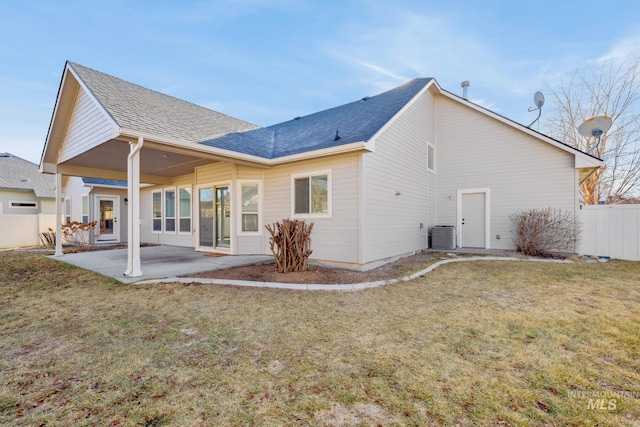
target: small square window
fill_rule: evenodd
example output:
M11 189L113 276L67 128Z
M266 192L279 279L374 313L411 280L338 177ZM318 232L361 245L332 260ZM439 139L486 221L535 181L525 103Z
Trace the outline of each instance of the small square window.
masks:
M311 216L326 217L331 215L330 207L331 193L330 174L327 172L293 177L293 198L292 202L294 215Z

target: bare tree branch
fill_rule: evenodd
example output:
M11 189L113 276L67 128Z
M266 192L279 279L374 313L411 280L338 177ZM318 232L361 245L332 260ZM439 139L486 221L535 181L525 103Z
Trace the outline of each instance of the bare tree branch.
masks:
M561 77L559 88L553 91L554 108L550 117L544 121L545 131L557 139L600 158L605 162L605 166L596 172L581 185L582 202L586 204L598 204L601 199L609 203L617 203L639 195L640 175L640 57L630 57L621 63L609 60L597 66L589 66L576 69L568 79ZM583 138L577 131L577 127L587 118L604 115L612 119L613 124L610 130L603 135L599 144L595 138Z

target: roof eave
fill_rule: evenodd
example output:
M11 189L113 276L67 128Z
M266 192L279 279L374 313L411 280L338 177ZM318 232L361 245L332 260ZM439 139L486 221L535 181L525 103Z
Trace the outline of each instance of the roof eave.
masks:
M110 113L95 96L79 75L74 70L71 63L67 60L61 79L56 99L43 150L41 156L41 160L38 169L39 173L53 173L51 165L58 162L58 155L56 154L54 159L47 155L51 149L54 153L58 153L64 136L64 128L59 132L55 132L58 126L66 127L68 120L57 126L58 115L66 113L71 114L75 97L75 93L66 93L70 90L81 88L101 107L108 116L111 122L112 130L112 137L115 138L119 132L120 126ZM69 75L75 82L78 87L66 89L70 83L68 83ZM59 141L52 142L52 133L61 133Z
M170 137L156 135L131 129L121 129L121 136L133 140L141 137L146 141L156 142L167 147L172 147L179 150L184 150L206 154L220 157L220 160L232 161L264 165L269 165L269 159L228 150L218 148Z
M304 152L292 155L280 157L273 159L269 162L271 165L275 165L310 159L336 155L361 151L366 151L371 152L372 150L365 141L359 141L338 146Z

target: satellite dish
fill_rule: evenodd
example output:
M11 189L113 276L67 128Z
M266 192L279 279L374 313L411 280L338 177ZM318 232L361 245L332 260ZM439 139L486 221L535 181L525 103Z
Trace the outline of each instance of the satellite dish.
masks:
M607 116L597 116L588 119L578 126L578 132L583 136L587 138L594 136L599 138L603 133L609 130L612 124L612 120Z
M541 116L541 109L544 104L545 100L543 93L539 91L537 91L534 95L533 101L536 106L536 108L528 108L528 111L531 112L538 110L538 115L536 119L530 124L526 127L530 128L536 121L538 121Z
M601 137L605 132L609 130L612 125L612 119L605 115L603 116L598 116L587 119L583 123L579 125L577 129L579 134L586 138L595 137L597 138L597 143L586 152L589 153L597 148L601 141Z
M545 99L543 93L539 91L537 91L534 96L534 103L538 108L539 109L544 105Z

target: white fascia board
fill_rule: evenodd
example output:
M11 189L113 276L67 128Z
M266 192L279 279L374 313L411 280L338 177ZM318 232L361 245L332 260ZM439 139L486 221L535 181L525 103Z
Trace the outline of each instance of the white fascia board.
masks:
M495 119L511 127L552 145L576 156L576 163L578 163L578 158L582 159L590 164L592 166L603 166L603 162L579 150L561 143L549 137L532 130L523 125L506 118L467 100L442 89L436 85L441 95L467 106L479 112Z
M45 174L56 174L57 172L57 168L56 164L45 162L41 162L40 166L39 167L39 172Z
M375 152L375 142L378 137L386 131L388 127L392 125L396 120L399 117L408 109L412 106L414 102L418 99L433 85L437 86L439 91L441 91L434 78L431 78L431 80L410 100L389 120L371 137L367 143L367 147L370 152Z
M603 161L592 157L586 156L580 156L576 155L575 160L575 169L586 168L596 168L600 167L604 165Z
M154 142L171 147L179 148L197 152L249 162L263 164L268 164L269 160L261 157L245 154L223 149L212 147L205 145L169 137L156 135L148 133L123 128L120 133L123 137L137 140L138 137Z

